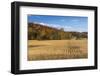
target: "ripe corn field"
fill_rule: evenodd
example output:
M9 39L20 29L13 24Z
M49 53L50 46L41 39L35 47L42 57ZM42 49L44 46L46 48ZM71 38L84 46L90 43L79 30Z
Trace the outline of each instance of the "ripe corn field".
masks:
M39 60L48 60L63 59L76 59L87 58L88 56L88 47L87 49L88 45L87 47L88 44L87 39L82 39L84 40L28 40L28 61Z

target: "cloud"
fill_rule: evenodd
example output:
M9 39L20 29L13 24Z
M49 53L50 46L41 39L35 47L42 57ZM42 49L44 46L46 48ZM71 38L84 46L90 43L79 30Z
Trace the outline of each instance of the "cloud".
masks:
M39 23L39 24L44 25L48 25L45 23L41 23L43 22Z
M47 23L39 22L33 22L36 24L47 25L49 25Z
M77 28L77 29L73 27L71 28L66 28L65 32L66 31L73 31L82 32L86 32L87 30L83 28Z

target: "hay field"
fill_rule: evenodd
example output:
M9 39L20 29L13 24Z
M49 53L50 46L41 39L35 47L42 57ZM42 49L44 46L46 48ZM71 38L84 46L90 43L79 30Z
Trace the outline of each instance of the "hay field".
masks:
M37 60L48 60L63 59L76 59L87 58L88 56L87 44L88 44L86 39L82 39L84 40L28 40L28 61Z

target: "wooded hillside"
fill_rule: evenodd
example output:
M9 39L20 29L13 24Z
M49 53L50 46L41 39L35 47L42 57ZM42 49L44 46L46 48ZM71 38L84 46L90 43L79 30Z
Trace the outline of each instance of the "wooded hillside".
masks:
M54 27L49 27L45 25L34 23L28 23L28 39L31 40L61 40L74 39L78 39L87 38L87 32L78 32L68 31L64 31L64 29L63 28L59 29L53 28Z

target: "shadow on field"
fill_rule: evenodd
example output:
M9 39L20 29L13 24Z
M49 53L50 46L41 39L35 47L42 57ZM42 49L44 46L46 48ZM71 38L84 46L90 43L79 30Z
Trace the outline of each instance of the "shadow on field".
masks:
M49 45L30 45L27 47L31 48L36 47L42 47L47 46Z

